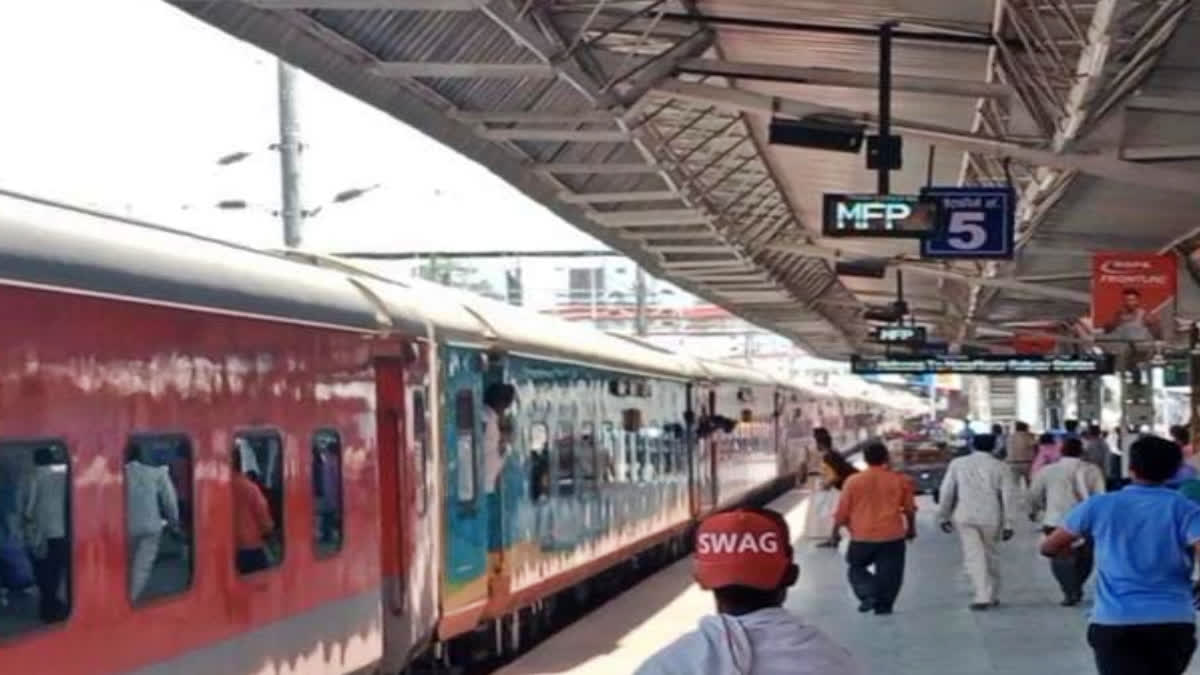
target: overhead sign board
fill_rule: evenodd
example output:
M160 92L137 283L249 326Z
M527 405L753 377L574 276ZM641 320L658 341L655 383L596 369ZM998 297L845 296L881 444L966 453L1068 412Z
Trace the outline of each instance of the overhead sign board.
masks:
M922 240L921 253L922 258L961 259L1011 259L1014 254L1014 230L1016 195L1010 187L934 187L922 190L922 197L934 200L938 203L938 223L934 232Z
M872 195L825 193L823 205L823 234L828 237L866 237L921 238L932 232L938 223L937 201L913 195Z
M874 328L873 335L874 341L885 344L923 344L926 339L926 328L922 326L883 326Z
M973 357L953 356L899 356L869 357L851 356L851 373L857 375L898 374L945 374L1023 376L1052 375L1100 375L1113 373L1113 364L1112 356L1030 356L989 355Z

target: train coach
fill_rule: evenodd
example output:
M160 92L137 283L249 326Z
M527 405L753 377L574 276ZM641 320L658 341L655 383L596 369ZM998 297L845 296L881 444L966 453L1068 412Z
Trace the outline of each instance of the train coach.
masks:
M549 631L564 609L627 584L630 576L685 553L691 526L706 512L774 495L807 470L808 436L816 424L859 436L883 424L883 411L867 403L832 399L741 367L695 359L422 282L391 281L315 256L269 254L92 212L11 195L0 197L0 659L4 673L312 673L393 672L431 661L467 666L517 652Z

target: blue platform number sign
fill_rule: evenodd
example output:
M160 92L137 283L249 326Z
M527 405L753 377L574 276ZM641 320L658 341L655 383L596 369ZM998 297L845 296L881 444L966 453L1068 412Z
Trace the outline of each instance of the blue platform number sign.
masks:
M922 196L937 199L940 205L938 226L934 233L922 240L921 257L928 258L1012 259L1014 253L1014 224L1016 199L1014 191L1008 187L934 187L922 190Z

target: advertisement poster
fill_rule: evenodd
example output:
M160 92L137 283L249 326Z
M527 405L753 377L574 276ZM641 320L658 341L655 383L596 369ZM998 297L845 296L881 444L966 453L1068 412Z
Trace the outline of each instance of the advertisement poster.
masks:
M1177 285L1177 259L1174 253L1109 252L1094 254L1092 273L1092 305L1091 322L1097 340L1135 343L1169 339L1173 334L1174 307Z

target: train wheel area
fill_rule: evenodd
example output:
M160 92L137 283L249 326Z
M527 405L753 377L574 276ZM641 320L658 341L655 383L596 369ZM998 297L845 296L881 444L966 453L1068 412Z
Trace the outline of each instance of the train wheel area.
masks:
M1093 672L1094 666L1085 635L1094 579L1087 588L1084 605L1070 609L1059 606L1060 596L1048 566L1035 550L1040 537L1032 523L1020 523L1016 537L1001 546L1001 605L987 612L969 611L970 586L963 570L958 537L941 533L933 521L934 504L928 497L920 499L919 536L909 547L904 585L892 615L860 614L846 582L846 563L835 550L813 547L813 542L797 539L797 560L802 573L785 606L850 650L865 673L921 673L925 675L1025 675L1036 672L1057 673ZM663 646L696 627L700 617L713 612L713 597L692 582L690 561L682 559L574 623L494 675L606 675L631 672ZM785 514L794 533L801 533L808 499L803 492L791 491L769 505ZM1187 675L1200 675L1200 664L1193 663Z

